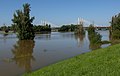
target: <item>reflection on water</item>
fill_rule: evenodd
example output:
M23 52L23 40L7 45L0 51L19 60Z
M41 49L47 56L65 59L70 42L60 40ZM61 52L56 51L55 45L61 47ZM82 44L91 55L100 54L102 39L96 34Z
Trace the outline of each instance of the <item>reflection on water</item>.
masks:
M4 37L8 35L9 34L3 34Z
M89 40L90 44L89 42L89 47L91 50L95 50L96 49L101 48L101 46L102 44L98 42L99 38L101 42L101 37L100 39L99 35L95 34L93 34L88 36ZM97 38L97 36L98 36L98 37Z
M33 52L33 49L35 45L35 42L31 40L26 40L28 41L22 40L21 41L17 41L17 43L18 44L14 45L14 49L12 49L13 56L12 60L15 61L16 64L20 67L25 68L25 72L31 72L31 61L34 61L35 59L33 55L32 56Z
M81 40L79 41L83 41L84 37L85 39L85 34L79 34L77 35L76 33L75 38Z
M85 35L75 35L74 32L67 32L63 33L57 32L51 32L53 33L43 34L36 34L34 41L23 41L25 40L20 41L17 39L15 34L11 34L11 35L4 36L0 34L0 70L0 75L5 76L14 76L21 75L21 74L26 72L30 72L34 70L39 69L41 68L57 62L63 60L70 58L83 53L91 51L93 49L99 48L102 46L100 45L93 45L89 42L87 31ZM102 40L109 40L109 35L108 31L99 31L99 32L102 36ZM103 46L101 47L107 47L108 45ZM12 68L14 70L9 70Z
M75 35L75 39L77 40L78 44L79 48L80 47L82 46L84 42L85 34L77 34L79 35Z
M100 48L101 48L101 44L96 44L90 43L89 48L93 50Z
M36 39L42 39L47 40L51 39L51 35L49 34L36 34L35 40Z

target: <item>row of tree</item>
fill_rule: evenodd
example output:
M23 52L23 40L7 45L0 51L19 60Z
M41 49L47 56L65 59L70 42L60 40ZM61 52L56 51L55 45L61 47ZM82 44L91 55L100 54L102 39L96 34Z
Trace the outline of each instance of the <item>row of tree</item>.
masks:
M44 25L34 25L33 28L34 32L42 32L46 31L50 32L51 30L51 25L45 24L47 25L42 26ZM0 31L9 31L7 32L11 31L14 31L14 33L17 29L15 25L7 26L5 25L0 27Z
M77 26L77 25L72 24L70 25L64 25L60 27L58 31L61 32L71 32L76 30Z
M14 31L15 30L15 26L14 25L8 26L4 25L0 27L0 31L7 31L5 30L10 31Z
M47 25L42 26L44 25L37 25L39 26L34 25L34 27L33 27L35 32L51 32L51 25L45 24Z

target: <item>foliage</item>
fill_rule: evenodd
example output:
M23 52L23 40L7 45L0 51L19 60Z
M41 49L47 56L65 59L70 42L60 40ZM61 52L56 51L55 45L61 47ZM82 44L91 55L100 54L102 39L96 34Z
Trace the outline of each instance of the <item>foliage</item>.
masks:
M74 25L72 24L70 25L65 25L61 26L59 30L58 31L64 32L75 31L75 30L77 26L78 25Z
M88 35L95 33L95 27L91 24L88 29Z
M115 39L120 39L120 13L117 15L113 16L111 22L110 21L111 25L111 30L112 38Z
M81 34L79 35L84 34L85 34L84 27L83 29L83 24L80 24L79 26L78 24L75 32L77 34Z
M34 31L37 32L45 32L43 31L47 32L45 31L50 32L51 32L51 25L46 24L45 26L39 25L38 26L34 25Z
M4 31L7 29L7 26L1 26L1 30Z
M102 36L96 32L89 35L90 44L91 43L95 43L93 44L97 43L95 44L100 43L101 43L101 38Z
M102 43L101 39L102 37L100 34L95 31L95 27L91 24L88 29L88 36L90 43L90 45L89 45L92 50L99 48L100 48L100 47Z
M100 42L103 44L108 44L112 42L110 41L105 40Z
M120 72L120 49L119 51L120 47L120 44L112 46L102 49L96 50L95 50L85 54L79 55L67 60L59 62L55 64L51 65L47 67L45 67L30 74L26 74L22 76L119 76Z
M101 38L102 36L96 32L95 33L95 29L93 25L90 25L88 29L88 32L90 43L97 44L97 43L101 43Z
M102 43L101 38L102 36L96 32L94 33L93 33L88 36L90 43L90 45L89 45L92 50L100 48L100 47Z
M6 33L10 32L9 31L9 25L8 27L4 25L5 26L1 26L0 29L0 30L5 32Z
M14 31L13 25L11 26L7 26L5 25L0 27L0 31L6 31L7 29L8 33L10 31Z
M15 25L17 30L16 30L18 34L18 38L21 40L33 40L35 36L33 28L33 24L32 23L34 19L34 17L31 17L30 19L30 4L27 3L23 5L23 10L17 10L16 13L15 12L13 16L15 17L11 20L13 21L13 25Z
M12 25L10 28L10 30L16 32L17 28L17 26L13 24Z

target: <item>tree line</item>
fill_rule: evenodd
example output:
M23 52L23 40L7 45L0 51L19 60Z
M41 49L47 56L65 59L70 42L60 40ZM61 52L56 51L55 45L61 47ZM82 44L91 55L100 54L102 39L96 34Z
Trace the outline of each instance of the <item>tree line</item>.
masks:
M61 32L72 32L76 30L77 26L77 25L72 24L70 25L62 25L59 29L58 31Z
M35 25L34 24L33 29L35 33L38 32L42 32L46 31L51 32L51 25L49 24L45 24L47 25ZM16 32L16 26L13 25L9 26L4 25L0 27L0 31L6 31L4 32L9 31L7 32L11 31Z

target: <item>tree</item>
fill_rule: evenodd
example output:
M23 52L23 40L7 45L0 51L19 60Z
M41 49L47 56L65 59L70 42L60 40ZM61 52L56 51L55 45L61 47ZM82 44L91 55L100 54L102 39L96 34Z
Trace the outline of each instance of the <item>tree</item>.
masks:
M95 28L91 23L88 29L88 34L91 35L89 34L95 33Z
M79 22L81 23L77 25L77 28L75 32L77 34L85 34L85 32L83 26L83 22Z
M73 30L74 32L77 27L77 25L70 24L72 25L62 25L59 29L58 31L64 32L68 32L71 31L72 32Z
M99 44L101 43L101 39L102 37L99 33L95 32L95 27L91 24L88 29L88 35L90 42L90 44L94 45Z
M5 25L1 27L1 30L5 32L6 33L10 32L9 31L8 27Z
M17 35L20 41L21 40L33 40L35 36L35 34L33 28L33 24L32 23L34 19L34 17L31 17L30 19L30 10L31 12L30 8L30 4L26 3L27 4L23 4L23 10L17 10L16 13L15 12L13 16L15 17L12 19L14 25L16 26L16 30L18 34Z
M45 26L39 25L35 26L37 25L34 25L34 32L38 33L39 32L51 32L51 25L49 24L50 25L46 24Z
M117 15L113 16L111 22L110 21L111 25L111 31L110 31L113 39L120 39L120 33L119 35L120 31L120 13Z

